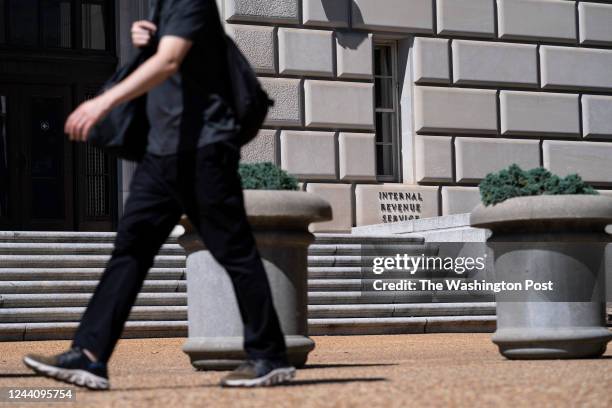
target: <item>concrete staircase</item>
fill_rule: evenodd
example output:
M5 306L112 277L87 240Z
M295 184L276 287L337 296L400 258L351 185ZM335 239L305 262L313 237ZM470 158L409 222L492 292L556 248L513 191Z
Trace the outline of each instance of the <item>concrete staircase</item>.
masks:
M495 329L495 307L492 295L484 294L475 303L473 294L463 294L456 292L417 291L377 292L372 290L373 279L392 280L402 279L411 280L423 279L424 274L419 271L411 278L403 271L391 271L375 276L371 273L371 256L390 256L399 253L411 256L436 255L437 247L424 243L423 238L395 236L369 236L318 234L315 243L309 248L309 321L310 333L314 335L341 334L379 334L445 332L489 332ZM440 271L430 271L425 276L433 280L444 277Z
M103 271L113 247L114 233L38 232L0 232L0 340L66 339L71 337ZM179 337L187 335L186 320L186 305L185 258L183 249L176 243L175 235L163 247L142 289L125 329L124 337Z
M318 236L309 253L309 321L311 334L359 334L490 331L494 328L494 304L490 301L465 303L455 294L406 292L388 293L374 293L363 289L372 285L363 267L368 262L362 251L365 246L396 248L415 255L434 250L423 243L422 239L410 237L380 237L324 234ZM112 250L114 233L38 232L0 232L0 341L19 340L66 339L71 337L94 289ZM187 314L184 252L172 235L164 246L147 278L124 331L124 337L182 337L187 335Z

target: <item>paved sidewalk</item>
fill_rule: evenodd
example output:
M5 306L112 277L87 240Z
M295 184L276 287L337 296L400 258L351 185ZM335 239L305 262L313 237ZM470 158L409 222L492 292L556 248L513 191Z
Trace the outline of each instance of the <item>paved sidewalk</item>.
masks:
M311 355L308 368L300 371L293 385L266 389L221 389L216 385L222 373L195 372L180 348L185 339L154 339L121 341L110 367L112 390L107 392L76 391L78 403L67 406L173 408L197 406L202 407L373 407L485 406L489 407L550 406L558 407L569 406L612 407L612 345L603 359L566 361L507 361L499 355L488 334L429 334L423 335L315 337L317 347ZM0 387L67 387L33 375L19 362L25 352L54 353L64 349L69 343L64 341L0 343ZM29 406L43 407L39 402ZM0 403L0 407L16 405Z

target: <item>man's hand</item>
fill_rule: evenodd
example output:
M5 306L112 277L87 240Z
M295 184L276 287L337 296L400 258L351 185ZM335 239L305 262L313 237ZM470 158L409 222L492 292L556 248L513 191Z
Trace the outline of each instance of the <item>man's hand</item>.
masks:
M152 36L157 30L157 26L153 23L149 21L145 20L141 20L133 23L131 30L132 38L133 45L138 48L142 48L147 46L151 43Z
M192 42L176 36L164 36L160 41L157 52L125 79L111 88L101 95L80 105L69 117L65 126L65 131L73 141L86 141L93 126L106 116L109 111L120 104L134 99L144 94L167 79L178 71L185 57L192 46Z
M68 134L70 140L83 142L87 141L91 128L102 119L106 116L110 109L110 105L105 101L104 94L83 103L68 117L65 126L65 133Z

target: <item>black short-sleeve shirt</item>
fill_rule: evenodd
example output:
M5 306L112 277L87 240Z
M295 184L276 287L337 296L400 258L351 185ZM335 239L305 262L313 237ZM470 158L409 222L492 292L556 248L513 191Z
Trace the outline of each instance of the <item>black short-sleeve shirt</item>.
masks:
M160 4L160 15L158 25L158 35L160 39L164 36L175 36L191 40L193 45L184 60L178 72L150 91L147 98L147 112L151 127L148 139L148 152L159 155L168 155L201 147L207 144L231 139L235 134L237 126L235 118L230 107L231 96L226 65L224 32L220 20L215 0L159 0Z

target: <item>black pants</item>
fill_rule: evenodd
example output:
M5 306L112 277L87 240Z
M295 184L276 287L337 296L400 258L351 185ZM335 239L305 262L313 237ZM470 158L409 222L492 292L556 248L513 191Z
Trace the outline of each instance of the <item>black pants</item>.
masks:
M82 319L73 344L91 351L103 362L108 361L121 334L126 320L156 255L183 213L187 214L210 252L229 274L233 283L244 326L245 351L250 358L284 359L286 355L285 342L273 304L269 284L245 212L240 180L237 171L239 153L219 142L199 149L195 152L168 156L146 155L135 171L130 192L119 227L112 256Z

